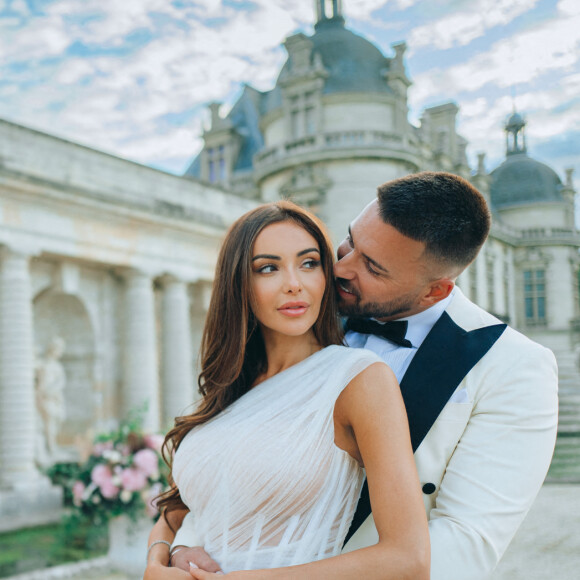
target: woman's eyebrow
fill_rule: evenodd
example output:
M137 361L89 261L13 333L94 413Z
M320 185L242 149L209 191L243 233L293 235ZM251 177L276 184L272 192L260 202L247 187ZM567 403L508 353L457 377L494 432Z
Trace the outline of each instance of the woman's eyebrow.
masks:
M276 255L270 254L260 254L253 257L252 260L253 261L260 259L281 260L281 257ZM311 247L313 248L308 248L301 251L297 253L297 257L313 252L320 253L319 248Z
M254 256L252 259L252 261L263 258L264 259L277 260L281 260L281 257L279 256L267 254L261 254Z
M320 254L320 252L318 248L311 247L313 248L308 248L301 251L297 253L298 258L299 257L305 254L312 252L316 252Z

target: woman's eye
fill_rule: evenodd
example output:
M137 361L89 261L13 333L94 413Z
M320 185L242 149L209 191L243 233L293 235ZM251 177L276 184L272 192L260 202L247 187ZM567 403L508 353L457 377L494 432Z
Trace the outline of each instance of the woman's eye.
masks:
M308 259L303 262L303 266L308 269L313 269L318 267L322 264L321 263L320 261L312 258L313 259Z
M275 271L276 269L276 267L274 265L270 264L266 264L266 265L259 267L257 271L260 273L270 273Z

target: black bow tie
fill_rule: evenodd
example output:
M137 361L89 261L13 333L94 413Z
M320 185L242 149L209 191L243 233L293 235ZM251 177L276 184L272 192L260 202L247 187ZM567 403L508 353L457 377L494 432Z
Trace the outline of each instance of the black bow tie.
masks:
M357 319L355 318L346 320L345 331L351 330L359 333L376 335L386 339L400 346L408 347L412 347L412 343L404 337L407 331L408 321L389 321L382 324L370 319Z

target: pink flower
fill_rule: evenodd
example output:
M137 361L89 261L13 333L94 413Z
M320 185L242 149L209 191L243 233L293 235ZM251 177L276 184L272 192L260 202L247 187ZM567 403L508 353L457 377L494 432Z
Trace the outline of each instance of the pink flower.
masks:
M91 473L91 479L93 483L99 487L102 495L107 499L111 499L115 498L119 490L119 488L113 483L113 474L111 470L107 465L101 464L97 464L93 469Z
M142 449L135 454L133 460L134 465L144 473L148 478L158 473L158 457L154 450L148 449Z
M79 506L82 504L83 494L86 488L82 481L76 481L73 486L72 489L73 501L74 505Z
M123 488L129 491L139 491L143 489L147 484L147 477L145 473L138 469L132 468L124 469L121 475L121 479Z
M96 464L91 473L91 478L92 482L99 486L100 486L104 483L110 482L112 475L111 469L107 465L103 464Z
M99 487L102 494L104 498L109 499L114 499L117 495L119 491L119 487L115 486L111 479L102 483Z
M94 456L98 456L98 457L102 456L104 451L113 449L113 445L112 441L107 441L103 442L98 442L94 445L92 453Z
M164 436L159 434L149 434L144 437L144 441L145 445L151 449L160 453L162 445L164 441Z

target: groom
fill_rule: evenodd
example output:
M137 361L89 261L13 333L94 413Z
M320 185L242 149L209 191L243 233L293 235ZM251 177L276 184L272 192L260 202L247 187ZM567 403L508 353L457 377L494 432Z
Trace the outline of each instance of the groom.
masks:
M484 197L463 178L446 173L423 172L385 183L378 188L378 196L351 224L347 238L340 244L335 270L341 313L348 316L346 341L351 346L374 350L396 373L407 409L413 446L429 523L431 546L431 580L472 580L488 578L504 553L540 489L550 463L557 431L557 367L552 353L504 324L468 300L454 284L458 275L473 261L488 235L490 218ZM365 488L347 538L346 551L376 543L377 537ZM392 323L380 324L368 319L397 322L399 337L390 336Z
M482 580L489 577L527 513L542 484L552 456L557 426L557 371L553 353L503 324L468 300L455 285L456 278L473 261L487 237L490 224L489 210L483 196L465 179L446 173L425 172L390 181L379 187L377 198L352 222L346 239L340 245L335 269L341 312L348 317L346 340L351 347L370 348L388 363L399 379L408 415L413 446L429 522L431 545L431 580ZM349 533L346 551L376 543L377 537L365 488ZM208 571L220 569L199 547L175 553L175 559L191 560Z

